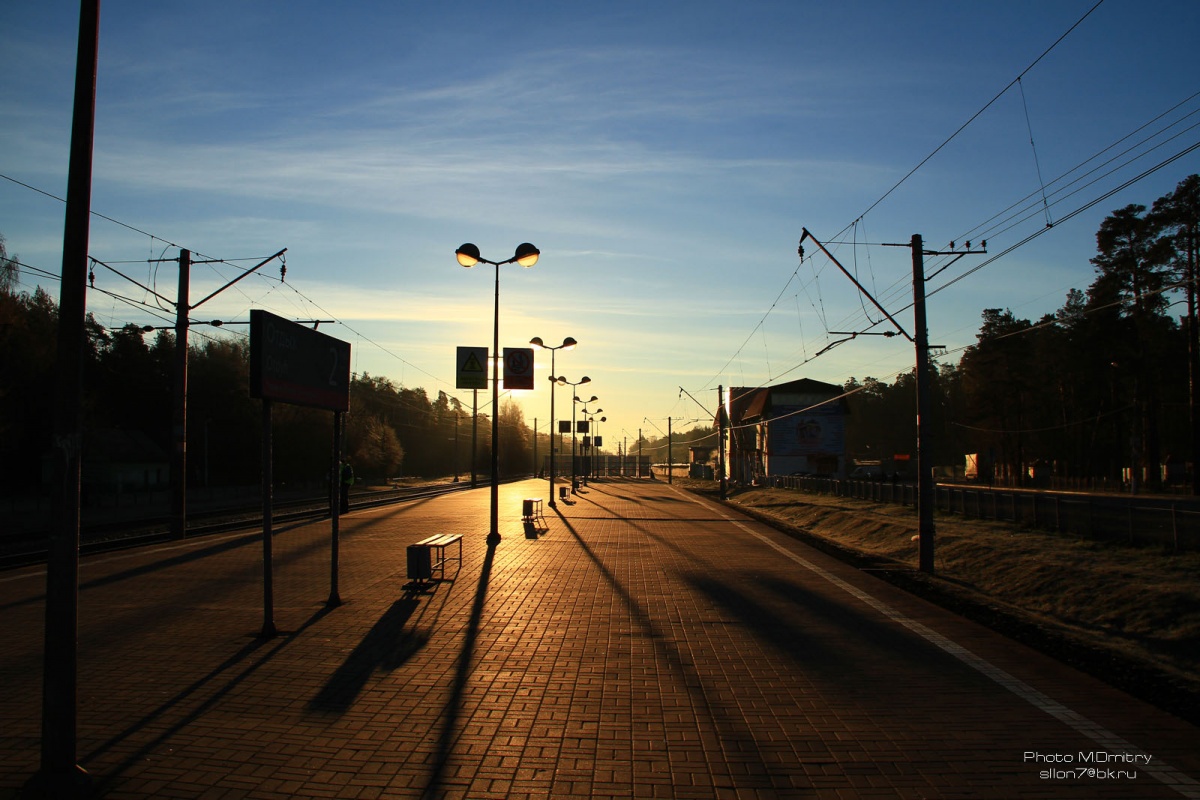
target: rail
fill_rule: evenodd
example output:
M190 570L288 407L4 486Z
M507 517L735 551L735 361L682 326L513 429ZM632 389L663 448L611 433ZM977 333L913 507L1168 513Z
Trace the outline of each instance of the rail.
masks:
M170 539L170 519L164 515L86 525L80 530L80 554L103 552L165 541ZM187 538L253 528L262 526L261 502L214 510L190 512L186 532ZM471 489L470 481L458 483L356 493L351 495L351 511L413 501ZM9 568L45 562L48 536L43 530L31 532L9 532L0 538L0 568ZM321 519L330 515L330 499L324 495L287 500L273 503L273 520L277 525ZM528 475L501 479L503 483L527 479ZM479 489L487 486L486 480L476 482Z

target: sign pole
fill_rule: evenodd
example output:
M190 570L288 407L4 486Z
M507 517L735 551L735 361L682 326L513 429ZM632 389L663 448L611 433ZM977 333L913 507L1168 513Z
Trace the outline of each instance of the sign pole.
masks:
M331 511L331 560L330 593L326 606L335 607L341 605L338 583L339 564L340 503L339 499L342 455L342 428L344 412L337 410L334 415L330 489Z
M331 547L331 588L328 605L341 604L338 592L338 562L339 510L334 498L340 483L342 414L349 409L350 373L350 347L348 343L256 308L250 312L250 396L262 400L262 453L263 579L263 639L279 635L273 620L272 512L273 498L273 461L272 414L274 401L335 411L330 493L332 526Z
M272 401L265 397L262 401L262 505L263 527L263 625L260 637L266 639L273 638L278 634L273 618L272 520L273 480L272 405Z

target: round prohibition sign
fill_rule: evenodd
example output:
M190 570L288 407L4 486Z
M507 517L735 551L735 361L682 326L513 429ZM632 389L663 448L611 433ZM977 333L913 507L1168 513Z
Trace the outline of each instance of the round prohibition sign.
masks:
M507 363L508 371L515 375L522 375L526 374L530 371L531 361L530 355L521 350L517 350L507 355Z

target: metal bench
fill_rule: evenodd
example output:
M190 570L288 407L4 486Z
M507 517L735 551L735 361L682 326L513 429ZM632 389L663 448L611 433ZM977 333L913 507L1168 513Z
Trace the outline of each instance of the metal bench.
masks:
M462 557L462 534L442 534L429 537L407 547L407 576L419 587L423 587L433 580L436 571L438 581L445 580L445 571L447 559L446 547L458 543L457 561L461 569Z
M546 523L543 511L543 502L541 498L527 498L522 501L522 519L523 523L535 525L540 521L544 527Z

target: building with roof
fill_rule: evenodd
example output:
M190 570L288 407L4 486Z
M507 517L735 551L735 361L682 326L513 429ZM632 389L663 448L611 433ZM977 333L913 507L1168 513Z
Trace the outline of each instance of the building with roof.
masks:
M730 480L744 484L754 484L764 477L800 474L844 476L846 469L845 440L846 407L842 387L809 379L802 379L770 387L731 387L723 400L730 427L725 449Z

